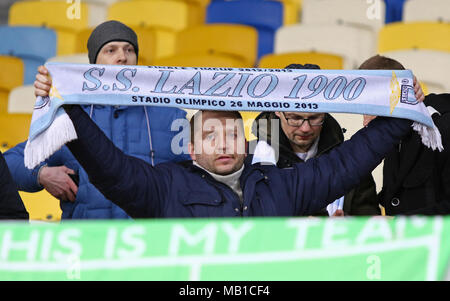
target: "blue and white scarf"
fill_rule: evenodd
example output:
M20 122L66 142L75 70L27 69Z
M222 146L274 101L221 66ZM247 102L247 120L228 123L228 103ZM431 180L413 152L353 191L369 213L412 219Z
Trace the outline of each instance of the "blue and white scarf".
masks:
M34 109L28 141L25 150L25 166L32 168L42 162L68 142L77 138L76 132L70 119L62 108L63 104L86 104L140 106L144 105L178 107L188 109L254 111L340 112L405 118L415 121L413 127L421 135L423 143L430 148L443 150L440 135L423 103L418 103L414 95L413 76L411 70L312 70L231 68L130 66L47 63L46 66L52 78L52 86L49 97L44 98L38 97Z

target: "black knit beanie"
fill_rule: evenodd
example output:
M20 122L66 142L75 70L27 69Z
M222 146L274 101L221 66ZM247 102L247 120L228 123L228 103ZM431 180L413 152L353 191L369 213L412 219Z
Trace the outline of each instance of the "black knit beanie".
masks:
M98 54L102 47L106 44L113 41L123 41L128 42L134 46L136 55L138 58L138 42L136 33L130 28L124 24L120 22L116 21L106 21L95 28L89 37L87 45L89 61L91 64L95 64Z

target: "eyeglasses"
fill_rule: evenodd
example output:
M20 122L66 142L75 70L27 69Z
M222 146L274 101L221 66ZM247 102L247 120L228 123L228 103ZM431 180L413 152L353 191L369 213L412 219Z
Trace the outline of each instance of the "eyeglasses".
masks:
M282 112L283 115L286 120L288 125L291 126L296 127L300 127L303 125L304 121L308 121L308 122L311 127L315 126L319 126L323 124L324 123L325 115L320 115L312 116L308 118L303 118L299 116L296 116L292 118L287 118L284 112Z

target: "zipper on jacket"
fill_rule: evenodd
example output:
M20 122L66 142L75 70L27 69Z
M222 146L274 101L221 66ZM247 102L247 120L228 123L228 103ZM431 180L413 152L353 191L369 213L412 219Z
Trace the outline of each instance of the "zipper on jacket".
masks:
M237 199L239 206L239 208L233 208L235 209L239 209L240 216L242 217L243 215L243 208L244 198L242 199L242 203L237 193L227 185L218 181L214 180L216 179L211 179L214 181L213 184L219 191L220 195L221 193L222 198L226 200L225 196L224 196L222 191L216 186L218 184L224 186L225 188L226 189L231 192L232 195L234 196L235 200Z

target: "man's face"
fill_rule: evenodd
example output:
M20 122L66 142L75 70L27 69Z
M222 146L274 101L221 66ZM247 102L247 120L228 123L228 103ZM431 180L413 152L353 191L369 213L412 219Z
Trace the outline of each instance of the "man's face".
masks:
M195 161L201 166L210 172L221 175L227 175L236 172L242 167L245 157L245 138L242 120L237 118L230 112L203 111L200 118L194 116L196 124L194 131L194 145L189 144L189 149L191 157Z
M275 114L278 116L281 122L281 127L283 131L289 140L294 151L295 152L307 152L314 142L319 136L322 129L322 125L311 126L311 124L320 123L324 120L325 114L323 113L309 113L287 112L276 112ZM299 126L295 126L289 125L292 124L299 124L302 122L301 119L307 119L311 122L305 121ZM288 118L290 123L288 124Z
M137 58L135 50L132 44L127 42L119 41L113 41L104 45L99 52L96 60L96 64L117 65L137 65Z

